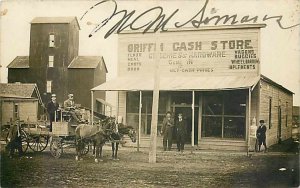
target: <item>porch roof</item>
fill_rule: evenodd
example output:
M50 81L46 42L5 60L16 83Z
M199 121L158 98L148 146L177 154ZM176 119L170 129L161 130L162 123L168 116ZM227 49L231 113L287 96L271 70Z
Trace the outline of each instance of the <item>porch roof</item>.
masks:
M212 76L208 77L161 77L159 83L159 90L166 91L178 91L199 90L197 91L206 90L216 90L239 89L243 89L251 87L257 83L260 78L259 76L255 77L255 76L251 77L247 76L217 76L213 77ZM136 77L118 77L106 82L92 89L92 91L152 91L154 87L154 78Z

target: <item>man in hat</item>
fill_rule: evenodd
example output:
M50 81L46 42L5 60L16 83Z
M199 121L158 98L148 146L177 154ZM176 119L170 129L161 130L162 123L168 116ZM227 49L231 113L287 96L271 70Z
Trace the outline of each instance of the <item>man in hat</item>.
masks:
M178 115L178 119L176 121L175 125L177 136L177 147L178 151L179 151L183 152L184 150L184 146L187 133L187 124L185 119L183 119L183 117L182 113L179 113Z
M171 112L168 111L166 114L165 119L164 117L161 133L163 136L163 144L164 150L165 152L168 148L168 151L170 151L172 146L172 134L174 125L174 121L171 115Z
M72 118L73 118L79 123L83 122L83 120L82 122L78 116L80 115L80 113L77 109L76 111L76 108L74 100L74 96L73 94L69 94L68 97L68 99L64 101L64 106L65 110L69 112L71 114Z
M59 105L56 100L56 94L52 94L51 96L51 100L47 105L47 111L49 116L50 124L50 132L52 132L52 123L55 119L55 114L59 107Z
M12 158L14 154L15 149L18 149L18 155L20 158L23 154L22 145L21 131L20 120L21 119L17 118L14 124L11 124L8 135L7 139L8 143L6 147L9 153L9 157Z
M265 151L265 152L267 151L266 140L266 132L267 128L266 128L264 120L261 120L259 121L260 125L257 130L258 147L258 151L260 151L262 143L264 145Z

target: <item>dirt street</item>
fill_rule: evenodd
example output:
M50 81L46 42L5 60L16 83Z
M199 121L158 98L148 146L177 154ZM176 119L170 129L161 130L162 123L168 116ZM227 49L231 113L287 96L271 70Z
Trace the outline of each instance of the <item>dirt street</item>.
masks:
M9 159L2 151L1 156L1 187L295 187L299 186L299 156L297 152L298 148L296 146L296 151L276 151L276 148L267 153L254 153L253 157L248 157L246 153L225 151L210 151L196 150L195 152L187 151L182 154L175 151L164 152L158 150L157 157L157 164L148 164L148 149L143 149L139 153L133 148L120 148L119 153L119 160L111 160L110 156L111 152L109 147L105 145L104 152L104 161L95 164L92 154L90 153L81 161L75 161L75 149L71 148L67 150L59 160L52 157L48 149L41 153L26 152L26 157Z

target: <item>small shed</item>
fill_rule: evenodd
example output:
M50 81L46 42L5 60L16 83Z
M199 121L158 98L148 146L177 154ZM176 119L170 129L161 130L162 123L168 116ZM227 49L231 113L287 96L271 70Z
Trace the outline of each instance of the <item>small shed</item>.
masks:
M36 84L11 83L0 83L0 126L6 125L10 123L10 121L14 121L16 118L20 118L21 121L26 121L35 122L38 120L38 116L43 113L43 104Z

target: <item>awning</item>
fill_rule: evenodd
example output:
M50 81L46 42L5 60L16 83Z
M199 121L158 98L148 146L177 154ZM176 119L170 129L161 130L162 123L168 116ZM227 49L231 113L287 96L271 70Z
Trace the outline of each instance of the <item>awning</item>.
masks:
M248 88L254 86L258 82L260 78L259 76L255 77L255 76L250 77L240 76L211 76L207 77L161 77L159 84L159 90L172 91L197 90L215 90L238 89L243 89ZM118 77L114 79L106 82L92 89L92 91L149 91L153 90L154 86L154 78L130 77Z
M96 102L97 101L101 103L106 106L112 107L112 105L104 100L100 98L96 98Z

